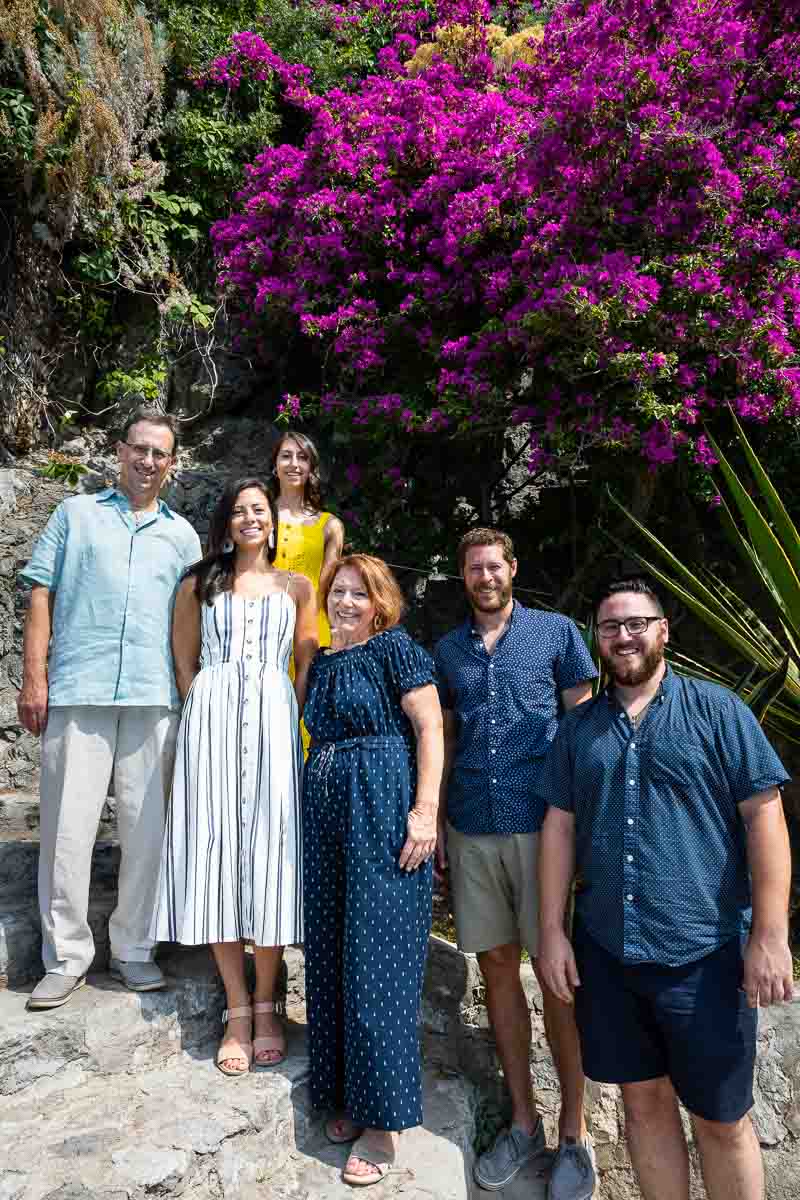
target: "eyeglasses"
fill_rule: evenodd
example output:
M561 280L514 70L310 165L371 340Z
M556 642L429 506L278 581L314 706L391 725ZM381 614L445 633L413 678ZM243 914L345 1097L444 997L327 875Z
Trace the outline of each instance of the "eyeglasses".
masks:
M598 623L596 627L598 634L605 639L617 636L623 627L630 636L641 634L647 631L651 622L665 619L660 616L634 616L621 621L608 619Z
M137 459L144 460L151 454L155 464L160 467L172 458L172 454L163 450L142 444L125 442L124 444L131 449L134 455Z

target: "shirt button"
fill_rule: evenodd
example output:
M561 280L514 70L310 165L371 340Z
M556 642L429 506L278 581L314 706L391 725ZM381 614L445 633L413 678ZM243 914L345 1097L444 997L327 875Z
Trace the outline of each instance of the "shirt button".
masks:
M635 750L636 748L636 744L635 742L631 742L631 749Z
M630 826L634 825L632 824L634 823L632 818L628 818L627 820L627 824Z
M491 749L491 754L496 754L496 749Z
M629 903L633 901L633 895L629 893L629 894L626 895L626 899Z
M496 778L492 778L491 782L494 784L498 783Z
M496 721L495 719L491 719L491 723L494 724L496 723Z
M629 785L631 786L635 786L635 779L630 779L629 781Z
M248 654L244 657L249 660L252 659L252 654ZM631 781L632 784L635 781ZM245 678L247 679L248 677L246 676Z
M247 754L248 750L246 746L242 748L242 752L243 754Z
M254 607L255 603L256 602L252 600L247 603L249 603L249 607Z
M629 853L626 857L626 858L629 863L633 861L633 856L630 854Z

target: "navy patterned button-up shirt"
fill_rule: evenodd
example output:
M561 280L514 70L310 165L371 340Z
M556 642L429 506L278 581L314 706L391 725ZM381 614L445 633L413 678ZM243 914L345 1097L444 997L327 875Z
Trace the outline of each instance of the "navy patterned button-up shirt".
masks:
M594 664L575 624L563 615L525 607L515 600L509 624L489 655L471 619L442 638L434 650L442 707L454 711L457 728L457 744L447 791L447 818L454 828L467 835L527 833L540 829L546 804L534 795L536 776L558 726L560 692L596 677Z
M676 966L699 960L749 927L751 900L745 829L737 806L753 794L786 782L789 777L751 711L730 691L721 686L678 676L668 669L662 685L636 730L610 690L565 715L539 777L538 790L549 805L575 814L576 865L581 877L575 908L588 934L619 960L628 964L647 962Z

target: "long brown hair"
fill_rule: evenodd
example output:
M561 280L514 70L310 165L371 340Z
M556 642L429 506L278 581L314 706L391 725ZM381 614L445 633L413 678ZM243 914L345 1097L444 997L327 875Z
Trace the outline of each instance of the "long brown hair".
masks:
M217 595L223 591L232 590L235 550L225 549L225 543L228 538L231 516L240 493L248 489L257 489L263 493L268 504L273 522L272 545L265 548L266 559L271 566L276 556L276 545L278 522L276 504L267 486L261 479L253 477L243 477L230 482L225 488L210 519L206 552L203 558L187 570L183 578L193 576L197 579L196 590L200 601L212 605Z
M271 475L272 493L278 500L280 488L276 468L279 453L286 441L293 440L308 456L310 469L309 476L305 484L303 500L306 508L319 513L322 509L320 466L320 455L314 442L306 434L291 430L287 430L281 434L272 451L271 462Z

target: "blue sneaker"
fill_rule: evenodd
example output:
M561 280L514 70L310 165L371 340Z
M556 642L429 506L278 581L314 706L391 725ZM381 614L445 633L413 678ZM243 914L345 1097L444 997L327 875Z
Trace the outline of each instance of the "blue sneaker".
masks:
M499 1133L492 1148L481 1155L475 1164L473 1174L476 1182L482 1189L494 1191L500 1190L508 1184L527 1163L537 1158L548 1156L543 1123L540 1117L537 1126L530 1136L518 1127L513 1126Z
M547 1191L548 1200L590 1200L596 1184L596 1169L593 1149L586 1142L573 1139L567 1139L561 1142L554 1158Z

